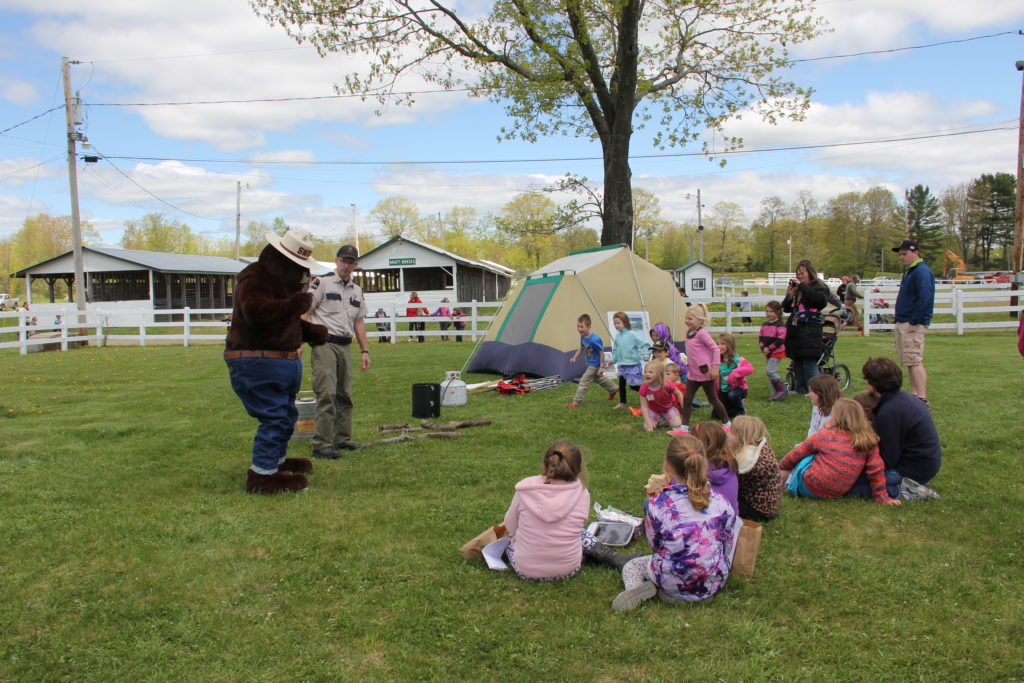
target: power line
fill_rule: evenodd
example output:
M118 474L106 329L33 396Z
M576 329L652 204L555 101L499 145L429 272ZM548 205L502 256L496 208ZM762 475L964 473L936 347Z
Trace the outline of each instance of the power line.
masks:
M1002 36L1007 35L1024 35L1024 31L1020 30L1013 31L1011 30L998 33L953 40L943 41L934 43L879 50L828 56L791 60L795 63L811 62L855 57L879 54L886 54L905 51L922 49L939 46L962 43Z
M137 107L235 104L264 103L305 101L360 98L377 96L372 92L362 92L364 93L311 96L300 96L276 98L262 98L227 100L172 101L164 102L134 103L110 103L106 102L96 103L82 103L86 107ZM391 92L387 96L421 95L428 94L442 94L456 92L469 92L468 87L459 89Z
M346 161L304 161L237 159L181 158L116 155L104 158L151 162L174 161L185 163L275 165L330 166L449 165L542 163L600 161L603 157L575 157L508 159L430 160ZM710 156L731 156L764 153L794 151L924 140L1008 130L1014 130L1015 126L1006 125L971 130L920 134L856 141L716 151L711 151ZM678 152L630 155L630 159L652 159L708 156L705 152Z
M62 104L51 108L31 118L0 131L0 136L8 132L42 117L54 111L65 108Z

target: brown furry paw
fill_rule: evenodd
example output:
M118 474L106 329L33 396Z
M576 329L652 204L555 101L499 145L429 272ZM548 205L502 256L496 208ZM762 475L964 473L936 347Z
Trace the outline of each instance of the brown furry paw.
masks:
M290 491L300 491L308 487L308 481L304 475L281 471L270 475L259 474L251 469L247 473L246 493L273 494Z
M286 458L284 462L279 465L279 471L301 474L313 474L313 463L307 458Z

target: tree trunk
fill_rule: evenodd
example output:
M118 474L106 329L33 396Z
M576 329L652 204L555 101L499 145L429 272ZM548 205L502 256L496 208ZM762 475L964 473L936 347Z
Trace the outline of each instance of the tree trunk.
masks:
M628 160L629 151L629 133L624 134L624 139L616 140L617 134L613 130L611 142L604 148L604 190L603 197L604 209L601 242L602 246L617 244L633 245L633 211L631 187L631 171Z

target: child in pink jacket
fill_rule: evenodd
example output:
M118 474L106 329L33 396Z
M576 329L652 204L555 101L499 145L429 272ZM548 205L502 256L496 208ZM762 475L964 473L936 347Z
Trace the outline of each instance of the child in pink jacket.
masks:
M550 446L544 456L542 474L526 478L517 483L514 497L504 519L504 524L511 538L507 552L509 563L518 576L525 579L558 579L571 577L581 569L584 550L598 542L584 527L587 521L590 502L590 496L581 477L584 465L579 449L569 441L559 440Z
M744 399L748 396L747 377L753 373L753 366L744 358L736 354L736 342L734 336L728 333L723 333L718 336L718 345L721 357L720 368L719 397L723 404L730 420L738 415L745 415Z
M682 431L688 431L693 399L698 388L702 388L715 413L723 423L728 423L727 411L719 398L717 387L720 370L720 349L704 327L708 317L708 311L705 304L699 303L688 308L684 321L687 331L686 351L687 355L688 374L682 407Z

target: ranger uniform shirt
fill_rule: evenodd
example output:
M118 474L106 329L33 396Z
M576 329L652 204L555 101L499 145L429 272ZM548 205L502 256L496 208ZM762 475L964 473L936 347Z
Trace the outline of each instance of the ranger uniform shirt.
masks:
M360 287L350 280L345 284L335 272L327 276L315 278L310 283L309 290L313 295L310 319L313 323L325 325L332 335L354 337L354 320L367 316L367 310L363 293Z

